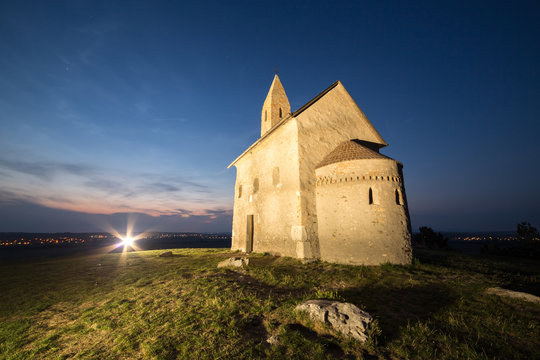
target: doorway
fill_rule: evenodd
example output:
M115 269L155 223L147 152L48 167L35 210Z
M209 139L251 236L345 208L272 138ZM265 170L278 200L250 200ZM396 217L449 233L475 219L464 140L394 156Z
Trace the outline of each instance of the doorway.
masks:
M252 215L247 215L247 226L246 241L246 245L245 249L246 253L249 253L253 251L253 247L254 229L253 224L254 226L254 216Z

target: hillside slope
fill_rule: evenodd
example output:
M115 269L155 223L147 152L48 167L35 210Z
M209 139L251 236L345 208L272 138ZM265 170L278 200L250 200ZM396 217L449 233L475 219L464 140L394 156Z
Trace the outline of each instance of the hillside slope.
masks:
M486 287L497 286L539 294L539 266L532 262L518 259L486 258L447 252L421 252L412 266L385 265L378 267L348 266L323 263L302 264L298 260L253 254L247 269L216 269L216 263L232 255L226 249L176 249L172 258L157 257L164 250L114 254L90 255L40 261L17 262L0 264L0 359L62 358L226 359L237 358L408 358L413 359L540 358L540 305L484 294ZM329 329L314 324L293 311L295 305L308 298L335 298L354 303L372 314L376 320L368 342L363 345L340 337ZM278 335L281 343L272 347L265 340L272 335Z

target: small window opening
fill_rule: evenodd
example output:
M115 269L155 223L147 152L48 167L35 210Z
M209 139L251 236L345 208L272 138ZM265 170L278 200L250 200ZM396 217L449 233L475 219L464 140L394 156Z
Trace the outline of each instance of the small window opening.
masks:
M282 118L282 110L283 109L279 108L279 117Z
M264 119L266 123L267 120L267 112L265 109L265 116Z
M241 198L242 194L242 186L241 184L238 188L238 198Z
M373 204L373 192L371 188L369 188L369 203L370 205Z
M402 204L401 199L401 197L399 192L396 188L395 193L395 200L397 205L401 205Z

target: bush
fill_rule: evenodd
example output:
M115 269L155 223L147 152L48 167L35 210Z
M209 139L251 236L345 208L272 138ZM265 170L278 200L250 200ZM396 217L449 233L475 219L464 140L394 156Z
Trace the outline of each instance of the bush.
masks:
M535 227L531 226L531 224L527 222L522 222L518 224L517 225L517 236L519 241L522 242L527 243L531 243L536 242L540 240L540 237Z
M481 251L485 253L496 254L496 255L518 257L538 259L540 258L540 237L537 231L537 229L527 222L522 222L517 225L517 241L515 241L509 246L502 247L495 243L489 243L484 245Z
M413 236L413 241L416 246L432 248L438 249L447 248L448 238L444 237L441 233L436 233L432 228L423 226L419 228L419 232Z

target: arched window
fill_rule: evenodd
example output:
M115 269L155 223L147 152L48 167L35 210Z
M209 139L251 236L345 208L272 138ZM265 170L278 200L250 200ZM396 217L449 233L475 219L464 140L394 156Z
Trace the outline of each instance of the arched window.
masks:
M282 110L283 109L279 108L279 117L282 118Z
M259 179L257 178L255 178L253 184L253 194L257 193L259 189Z
M241 198L242 194L242 185L239 185L238 190L238 198Z
M399 191L396 188L395 193L395 200L397 205L401 205L401 199Z
M373 193L372 188L369 188L369 203L370 205L374 203L373 200Z

